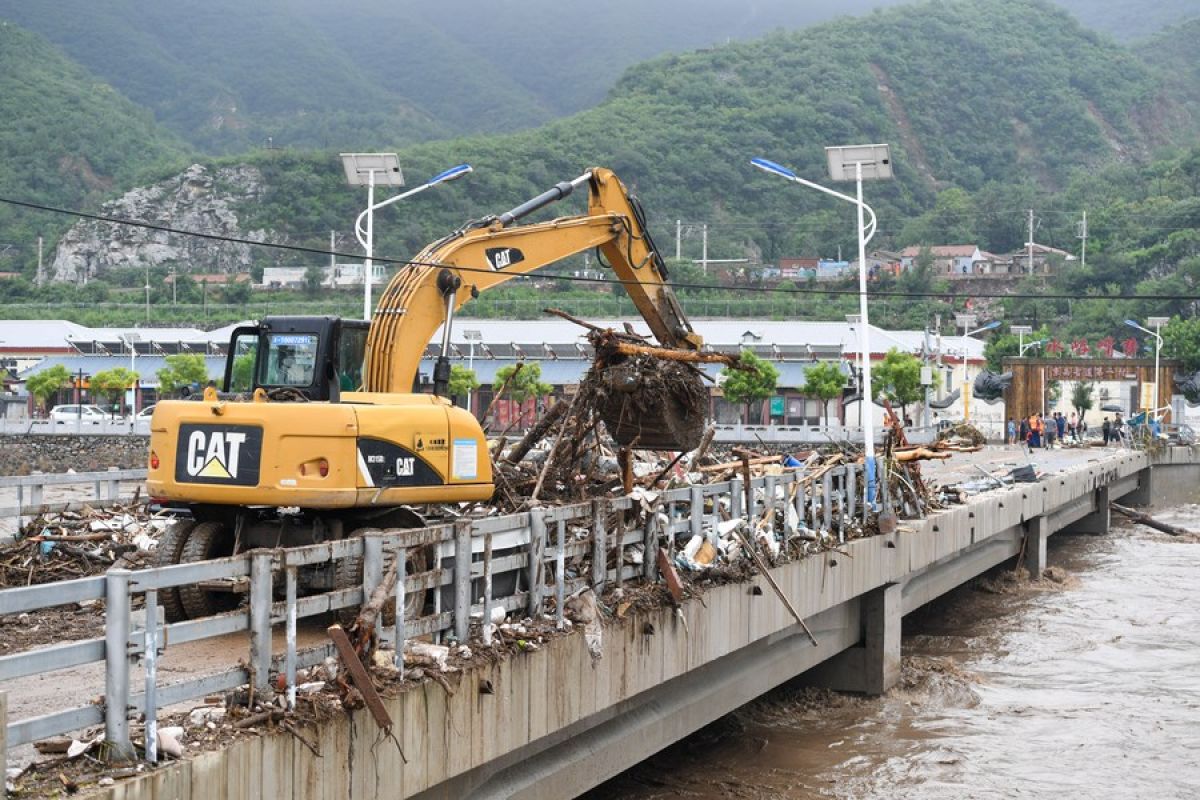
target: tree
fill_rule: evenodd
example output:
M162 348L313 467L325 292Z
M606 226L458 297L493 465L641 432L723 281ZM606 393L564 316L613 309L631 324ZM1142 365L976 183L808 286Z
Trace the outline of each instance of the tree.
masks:
M739 368L726 367L722 372L721 388L726 399L732 402L746 404L746 418L749 414L749 406L752 401L765 399L773 394L780 374L775 366L757 356L749 350L743 350L741 354Z
M506 392L515 402L522 403L531 398L543 397L551 394L553 390L552 385L540 381L541 373L540 364L536 362L521 362L525 365L520 371L516 371L517 365L508 365L497 370L493 385L497 391L501 386L506 386Z
M244 305L249 302L251 295L251 288L248 283L236 281L234 276L230 276L229 282L225 284L222 290L222 298L225 303L236 305Z
M1072 391L1071 403L1074 408L1081 419L1084 417L1085 413L1093 408L1093 393L1094 385L1089 382L1083 381L1075 384Z
M807 366L804 373L805 382L800 390L806 395L820 399L825 405L825 413L827 424L829 417L828 402L840 395L846 382L846 377L838 365L832 362L821 362Z
M90 385L95 392L105 397L112 405L116 406L125 392L133 388L139 377L137 373L125 367L116 367L111 369L98 372L91 378Z
M26 389L37 401L44 409L50 399L71 382L72 378L65 366L58 364L29 377L26 382Z
M1186 373L1193 373L1200 369L1200 318L1182 319L1175 317L1160 332L1163 338L1162 356L1169 358L1176 358L1182 361L1182 370Z
M253 374L256 356L256 352L249 352L235 357L230 378L229 390L235 392L249 392L253 386L254 380Z
M198 384L203 386L209 379L206 362L204 356L199 354L173 354L165 357L165 367L156 372L160 385L160 394L165 396L174 393L182 387Z
M310 296L316 296L321 290L324 280L324 273L321 267L311 263L306 269L303 276L304 289L306 294Z
M480 384L474 371L460 365L452 365L449 381L449 392L452 397L462 397L479 388Z
M907 417L906 406L919 400L924 396L924 388L920 380L921 362L913 355L891 348L879 365L872 367L873 387L875 393L894 403L900 403L902 416ZM864 402L872 399L864 398Z

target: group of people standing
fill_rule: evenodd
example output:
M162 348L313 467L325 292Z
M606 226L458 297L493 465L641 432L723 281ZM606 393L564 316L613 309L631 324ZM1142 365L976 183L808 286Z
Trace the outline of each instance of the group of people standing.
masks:
M1031 447L1054 447L1056 442L1060 443L1068 438L1076 442L1082 440L1088 428L1085 419L1073 412L1068 417L1057 411L1047 418L1041 413L1031 414L1018 422L1010 418L1007 423L1007 443L1012 444L1020 442L1026 443Z

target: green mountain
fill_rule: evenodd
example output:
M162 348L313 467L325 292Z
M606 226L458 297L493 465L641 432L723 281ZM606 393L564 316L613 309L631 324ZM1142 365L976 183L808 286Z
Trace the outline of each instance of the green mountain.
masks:
M1196 130L1197 113L1157 71L1111 41L1084 29L1065 12L1039 0L1015 0L1002 5L984 0L951 0L893 9L796 32L771 34L763 40L661 58L629 69L600 106L527 132L419 145L401 153L408 173L415 178L467 160L478 170L469 180L409 202L378 228L392 254L405 254L465 219L527 197L593 164L609 165L641 194L661 238L673 233L675 219L710 221L714 257L756 253L766 257L850 248L849 210L817 194L771 180L748 167L751 156L763 156L788 164L810 178L823 179L825 145L883 141L893 144L898 180L868 189L883 220L880 244L898 243L904 218L933 206L935 194L948 188L1025 187L1034 192L1063 186L1073 172L1115 162L1141 162L1156 148L1183 140L1180 132ZM297 231L319 231L330 215L348 220L361 199L343 189L331 156L288 154L258 161L266 173L290 188L268 197L257 224L287 222ZM286 178L289 171L328 176L295 186ZM1171 108L1174 125L1159 125L1162 108Z
M660 54L758 36L774 28L796 27L899 0L816 0L799 5L788 0L660 0L615 0L602 4L576 4L547 0L506 0L485 4L470 0L428 3L417 0L350 0L335 5L321 0L131 0L67 0L53 5L0 0L0 16L40 33L132 99L150 109L161 122L205 153L241 152L263 146L269 137L275 146L369 150L460 134L526 129L599 103L626 66Z
M1164 29L1200 16L1200 8L1194 0L1154 0L1150 2L1131 2L1127 0L1055 0L1056 4L1068 10L1085 25L1122 41L1131 41L1149 36Z
M109 85L67 59L47 41L0 20L0 195L29 202L76 208L92 205L119 187L133 185L148 174L179 166L183 145L157 126L149 113L128 100ZM36 238L41 233L50 238L70 224L69 219L0 204L0 272L31 263L36 256Z

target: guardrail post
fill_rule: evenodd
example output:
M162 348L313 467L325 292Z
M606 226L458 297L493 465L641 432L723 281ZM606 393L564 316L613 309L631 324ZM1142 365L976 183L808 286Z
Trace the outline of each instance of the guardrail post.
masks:
M274 554L271 550L256 550L251 553L251 581L249 601L250 613L250 647L251 679L254 690L264 692L268 689L272 650L271 610L273 596L272 577L272 565Z
M395 666L399 671L399 676L402 680L404 676L405 622L406 586L405 585L407 573L407 549L400 545L396 550L397 577L395 593L396 610L395 615L394 651L395 655ZM440 586L437 591L440 595Z
M296 703L297 637L297 593L298 567L287 564L285 582L286 618L286 651L285 660L287 703L288 709L294 711Z
M145 688L144 703L144 713L145 723L144 730L145 760L152 764L158 762L157 728L157 699L156 695L158 642L157 637L158 624L157 615L158 608L157 589L148 589L145 593L145 607L146 625L144 633L145 648L144 657Z
M7 745L8 741L7 734L8 715L7 710L7 692L0 691L0 775L6 779L0 781L0 798L6 797L7 755Z
M847 503L846 512L848 519L853 519L856 513L857 483L857 466L852 464L846 467L847 471L847 481L845 491Z
M645 523L644 534L643 575L648 580L653 580L656 569L656 552L658 544L658 527L659 523L658 514L659 505L655 503L651 508Z
M120 481L116 478L112 478L107 481L108 493L107 499L112 502L116 502L119 498L120 492ZM110 467L108 471L111 472L116 472L119 470L115 467Z
M468 639L470 616L471 563L472 559L471 547L472 533L470 521L460 520L455 522L455 555L454 584L455 592L454 625L455 636L459 643L465 644Z
M482 625L481 632L484 645L490 647L492 643L492 631L493 627L491 619L492 613L492 535L489 531L484 538L484 549L483 580L484 588Z
M765 476L764 497L763 512L764 518L773 519L776 506L776 498L777 476L771 475Z
M832 486L833 479L832 472L826 472L823 477L822 486L822 497L824 529L832 534L833 491Z
M742 476L735 476L729 483L730 487L731 501L731 517L736 518L741 517L746 512L743 508L744 502L744 485Z
M36 507L34 512L36 515L37 511L36 508L40 508L43 504L43 490L44 488L42 484L35 484L30 486L30 505Z
M369 601L373 592L383 579L383 542L381 537L376 531L372 531L362 537L363 555L362 586L364 594L363 599L364 604Z
M105 645L106 679L105 737L111 761L125 761L133 759L134 751L130 741L128 715L130 663L129 648L130 624L130 607L129 582L131 570L115 568L106 572L106 598Z
M597 499L592 502L593 527L592 568L591 583L594 591L599 594L603 591L607 573L607 546L606 538L607 502L603 499Z
M703 487L698 484L690 486L690 532L693 537L703 535L703 523L704 501Z
M557 544L555 556L555 568L556 628L561 631L564 627L565 583L565 535L566 523L564 519L558 519L556 527L557 539Z
M546 531L544 514L537 510L529 512L531 532L529 546L528 580L529 584L528 615L536 620L541 614L543 583L542 561L544 550Z

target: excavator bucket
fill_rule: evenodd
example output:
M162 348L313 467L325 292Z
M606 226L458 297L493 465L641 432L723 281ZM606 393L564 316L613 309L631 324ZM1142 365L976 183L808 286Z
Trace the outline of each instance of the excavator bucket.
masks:
M645 355L624 357L617 363L597 362L587 388L595 391L596 407L611 436L620 445L650 450L689 451L699 446L707 421L709 397L699 370L691 364L664 360Z

